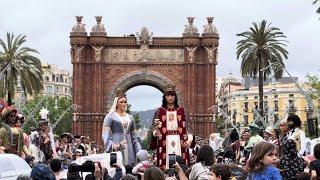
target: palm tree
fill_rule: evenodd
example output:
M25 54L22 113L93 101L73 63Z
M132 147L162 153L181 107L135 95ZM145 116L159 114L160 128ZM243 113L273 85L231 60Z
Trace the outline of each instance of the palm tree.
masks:
M16 37L11 33L7 33L6 43L0 39L0 74L0 88L2 92L2 96L7 95L7 100L10 105L12 102L12 98L14 94L18 76L22 77L21 78L21 85L26 95L27 94L33 95L35 93L39 93L43 88L42 81L43 83L41 61L33 54L38 52L34 49L22 45L26 42L26 35L19 35Z
M267 21L264 20L258 24L253 22L253 27L250 27L250 30L236 35L243 38L237 42L237 59L242 58L241 67L241 71L242 77L250 76L256 78L257 74L259 78L259 112L262 117L263 115L263 82L265 78L271 74L270 70L269 65L275 65L277 64L284 68L283 58L287 59L288 51L285 49L287 40L283 39L287 37L281 32L279 28L274 27L270 27L271 23L267 25ZM282 77L282 68L279 68L275 73L275 78L279 78Z
M318 6L316 13L320 14L320 6ZM312 3L315 4L318 2L320 3L320 0L316 0Z

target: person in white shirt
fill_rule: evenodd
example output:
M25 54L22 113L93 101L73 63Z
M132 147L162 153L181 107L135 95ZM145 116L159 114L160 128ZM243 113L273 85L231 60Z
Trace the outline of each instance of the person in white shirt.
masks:
M210 134L209 144L212 148L214 151L214 152L218 150L218 149L222 147L222 143L224 139L219 136L219 134L215 133L211 133L213 134Z
M307 139L306 138L305 132L302 130L301 129L301 121L299 117L300 116L294 115L290 115L287 119L289 130L288 135L288 139L292 139L296 142L297 148L298 151L300 156L303 156L305 152L306 148Z

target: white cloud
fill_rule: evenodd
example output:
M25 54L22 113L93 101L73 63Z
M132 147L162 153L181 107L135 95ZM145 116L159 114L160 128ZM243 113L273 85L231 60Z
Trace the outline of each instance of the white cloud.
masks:
M106 1L100 0L85 1L81 0L30 0L26 1L16 0L2 0L0 8L0 38L4 38L6 32L13 32L17 34L27 34L28 45L40 51L40 57L45 61L58 64L62 68L72 70L69 52L69 33L72 27L76 23L74 16L83 15L87 31L90 32L92 27L95 23L94 15L102 15L108 35L117 36L138 32L143 25L147 27L157 36L181 36L184 26L187 22L186 16L196 16L195 24L201 34L207 16L215 16L214 22L220 34L220 56L217 71L217 75L226 75L231 69L234 75L240 75L240 61L236 61L236 43L239 39L235 34L248 30L251 25L252 21L260 21L266 19L286 34L290 42L288 48L290 55L286 64L289 71L298 72L303 75L311 71L318 71L320 39L319 33L320 27L319 15L315 13L316 8L312 5L312 1L302 0L240 0L203 0L199 1L183 0L134 0L110 0Z

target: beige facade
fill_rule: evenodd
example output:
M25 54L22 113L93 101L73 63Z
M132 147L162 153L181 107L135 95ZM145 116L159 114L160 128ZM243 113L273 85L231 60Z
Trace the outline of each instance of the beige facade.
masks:
M307 108L307 100L294 83L288 84L276 84L274 89L271 85L264 86L264 108L265 120L267 124L275 123L279 120L283 119L287 117L289 113L294 113L299 116L305 124L307 117L306 106ZM259 100L258 87L253 87L249 89L244 89L244 87L238 85L237 88L231 87L229 92L221 93L219 105L232 119L241 125L245 126L253 122L255 115L258 111L257 111ZM303 86L304 90L307 91L307 87Z
M53 64L44 64L46 63L42 64L43 70L43 92L40 94L44 95L62 97L71 97L72 95L72 78L70 72L69 72L65 70L58 69L57 65Z
M43 73L43 89L40 95L48 96L63 97L72 97L72 80L71 73L65 70L58 69L57 65L53 64L42 63ZM22 90L21 84L18 83L17 88L16 86L17 91L14 96L14 100L18 107L23 101L34 99L33 98L33 96L27 95L27 97L25 97L24 93ZM18 77L18 81L20 81L20 77Z

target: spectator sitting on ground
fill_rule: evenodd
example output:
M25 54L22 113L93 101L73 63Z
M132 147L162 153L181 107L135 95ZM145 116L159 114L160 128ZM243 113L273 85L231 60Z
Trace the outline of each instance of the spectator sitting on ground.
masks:
M300 180L310 180L311 178L310 174L305 172L301 173L300 173L295 176L295 179Z
M230 178L231 174L231 172L229 166L226 164L222 164L218 163L220 164L215 164L211 166L211 172L213 173L212 175L214 179L219 180L228 180Z
M123 180L137 180L139 179L134 176L130 174L127 174L125 175L120 179Z
M25 159L25 160L29 165L31 168L32 168L35 162L34 163L35 159L33 156L27 156Z
M309 165L309 168L311 172L312 178L319 178L320 176L320 144L316 144L318 145L315 145L314 150L314 155L316 159L316 160L311 161Z
M208 145L203 145L199 150L197 156L196 164L194 164L190 173L189 178L190 179L197 179L201 177L206 176L206 177L210 175L210 168L214 163L214 153L212 148Z
M60 178L64 175L61 174L62 165L60 164L62 164L60 159L53 159L50 163L50 167L52 171L53 171L56 178L57 179L62 179Z
M76 160L82 157L83 153L84 152L80 149L77 149L74 155L74 160Z
M143 179L146 180L165 180L165 176L162 170L154 166L153 166L149 168L144 172L144 176Z
M47 165L39 163L38 163L34 165L31 172L30 176L32 180L56 180L56 178L54 174Z
M16 180L31 180L31 178L27 175L19 175Z

